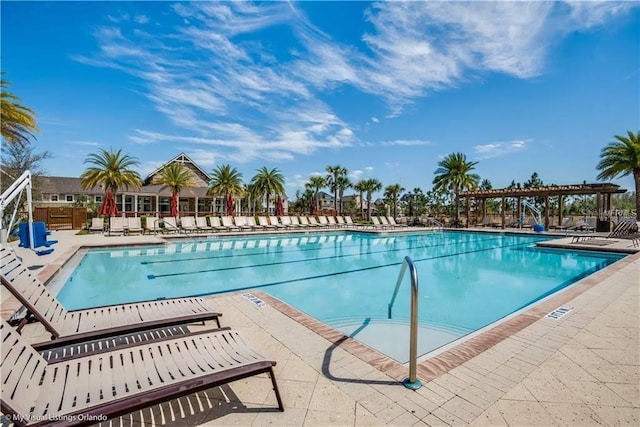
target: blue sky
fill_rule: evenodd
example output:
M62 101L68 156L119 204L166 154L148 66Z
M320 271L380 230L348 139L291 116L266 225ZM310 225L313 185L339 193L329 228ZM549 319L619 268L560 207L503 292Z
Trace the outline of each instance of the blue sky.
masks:
M430 189L437 162L451 152L462 152L478 163L476 171L496 187L526 181L535 170L546 184L595 183L600 150L617 135L640 129L640 9L635 2L403 2L383 3L355 2L175 3L165 2L1 2L2 69L13 84L10 90L36 111L39 125L38 150L49 150L55 156L44 165L49 175L78 176L85 168L86 155L101 148L120 148L139 159L143 176L183 151L206 170L230 162L249 180L260 166L278 167L285 176L290 197L314 174L323 173L326 166L340 164L349 169L352 181L375 176L385 185L399 183L406 188ZM632 178L628 177L616 182L632 190Z

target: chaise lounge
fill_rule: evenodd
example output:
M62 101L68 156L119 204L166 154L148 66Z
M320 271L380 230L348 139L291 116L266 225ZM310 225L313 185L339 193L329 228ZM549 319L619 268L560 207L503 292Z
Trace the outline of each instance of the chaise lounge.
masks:
M191 322L215 320L219 326L220 313L214 311L205 300L198 298L182 298L159 300L128 304L121 304L82 310L67 311L57 299L19 260L13 252L6 248L0 248L1 283L44 327L60 345L92 339L148 329L161 326L168 326Z
M280 412L284 409L273 371L276 362L265 359L250 348L236 331L227 330L205 331L142 344L125 345L112 350L58 361L48 361L23 339L17 331L2 320L0 327L2 358L2 381L1 412L11 417L15 425L41 426L68 425L87 425L125 414L188 394L267 372L270 376Z

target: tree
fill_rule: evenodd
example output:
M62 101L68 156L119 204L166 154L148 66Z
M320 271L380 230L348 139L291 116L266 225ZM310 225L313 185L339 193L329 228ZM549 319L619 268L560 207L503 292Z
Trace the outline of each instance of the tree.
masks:
M122 153L122 148L116 151L100 149L98 153L90 153L83 163L93 165L85 170L80 176L81 184L85 189L89 189L99 185L104 187L105 192L112 191L114 198L120 188L139 188L142 183L140 176L132 167L139 165L139 161L134 157Z
M156 184L160 184L162 189L169 188L171 191L173 197L178 198L180 193L184 188L193 186L190 171L181 164L177 163L171 163L161 170L160 174L155 177L154 182Z
M471 162L466 160L466 156L461 153L452 153L438 163L438 168L435 172L436 176L433 181L434 189L449 191L453 192L455 196L455 215L456 222L459 222L459 193L467 188L469 190L477 188L480 177L476 174L470 173L478 162Z
M601 159L596 168L601 172L597 177L599 180L612 179L632 174L634 179L635 187L635 199L636 219L640 221L640 130L635 135L632 131L628 131L628 136L623 136L615 135L614 137L617 141L612 142L603 148L600 155Z
M397 219L397 206L401 191L402 193L405 189L399 184L393 184L386 187L384 192L384 196L389 199L392 203L393 213L393 217Z
M212 178L209 183L209 188L206 193L209 195L223 195L226 201L229 196L241 196L244 192L242 180L242 174L237 169L232 167L228 164L221 165L212 171Z
M362 185L367 195L367 215L369 222L371 219L371 203L372 193L382 190L382 183L375 178L371 178L362 181Z
M339 165L334 166L327 166L326 170L328 174L325 179L326 179L326 184L334 194L334 210L338 213L338 202L339 178L347 175L347 169Z
M305 188L311 189L314 193L314 202L317 210L319 210L319 205L318 196L321 189L327 186L327 182L325 178L321 176L312 176L309 181L305 184Z
M253 183L250 183L245 186L244 194L248 197L248 208L250 215L251 213L255 214L256 210L255 206L257 201L261 199L264 195L259 189L257 185Z
M342 215L343 213L343 198L345 189L349 188L353 185L347 176L339 176L336 180L336 184L338 195L340 201L339 208L340 206L339 214Z
M259 193L266 196L266 209L269 214L269 201L271 194L282 194L285 192L284 183L284 177L280 171L276 168L270 169L263 167L257 170L257 174L252 178L251 182Z
M35 138L34 133L39 131L34 117L35 115L34 111L20 104L20 98L7 91L10 83L4 79L0 79L0 127L2 139L9 145L17 145L21 147L27 146L30 142L30 138Z
M296 199L289 204L289 211L300 212L307 212L311 203L313 200L314 194L312 189L307 188L303 191L298 190L295 195Z
M365 182L367 180L361 180L353 186L354 189L359 192L361 218L364 218L364 202L363 195L366 191Z

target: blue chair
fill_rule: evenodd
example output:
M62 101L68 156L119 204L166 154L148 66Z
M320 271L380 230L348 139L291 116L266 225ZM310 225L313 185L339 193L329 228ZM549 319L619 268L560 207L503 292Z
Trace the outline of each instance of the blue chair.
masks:
M34 248L43 247L41 246L48 247L59 242L56 240L47 240L47 236L52 233L46 229L46 224L43 222L33 222L33 228ZM30 239L28 227L29 226L29 222L23 222L19 224L19 228L17 235L20 239L19 247L30 248Z

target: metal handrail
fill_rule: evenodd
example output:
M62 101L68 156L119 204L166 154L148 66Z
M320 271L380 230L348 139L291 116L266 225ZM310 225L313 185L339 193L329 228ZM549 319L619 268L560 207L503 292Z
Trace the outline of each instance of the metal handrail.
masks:
M441 222L433 218L427 217L427 225L429 224L433 224L442 229L443 227L444 229L444 224Z
M418 389L422 386L421 382L417 378L417 350L418 330L417 326L418 310L418 300L419 290L417 270L414 263L408 255L404 259L392 297L388 307L388 318L391 319L392 315L392 310L398 291L404 277L405 271L409 268L411 275L411 300L410 335L410 345L409 352L410 364L409 377L403 380L404 386L414 390Z

